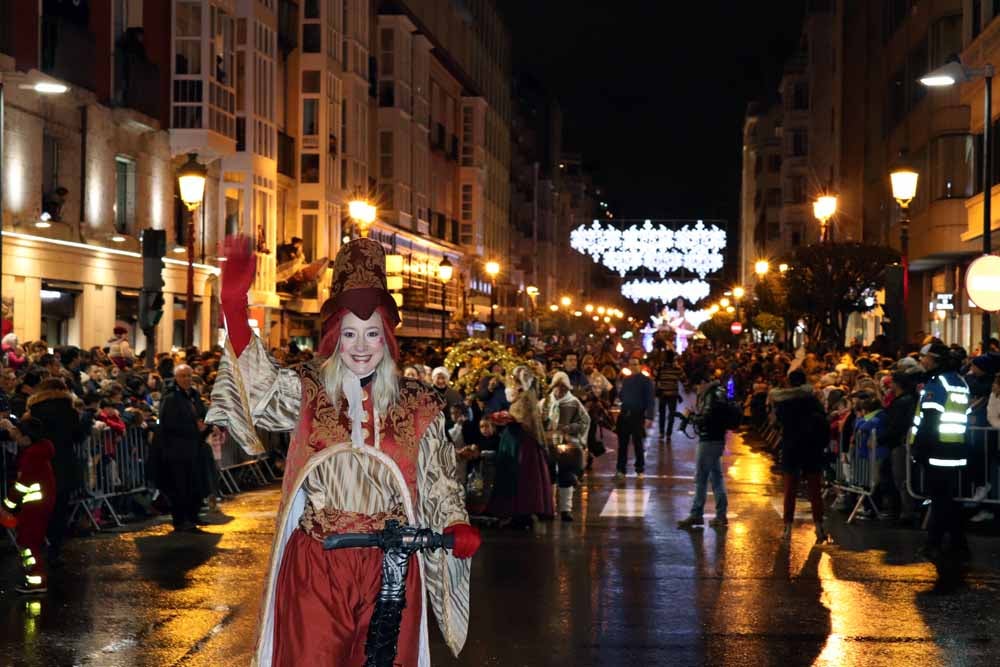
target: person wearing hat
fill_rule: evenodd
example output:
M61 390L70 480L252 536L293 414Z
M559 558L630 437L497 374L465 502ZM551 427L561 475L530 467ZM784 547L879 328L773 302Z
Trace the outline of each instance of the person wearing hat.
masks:
M898 370L892 373L889 393L892 398L886 408L886 427L883 439L890 451L890 460L891 476L895 485L896 493L889 498L888 510L901 527L913 527L917 517L914 501L907 488L906 474L909 463L905 444L912 425L917 403L917 384L921 377L920 373L916 371L909 372Z
M951 554L963 559L969 555L960 506L953 498L959 494L958 484L959 474L968 464L967 446L965 441L970 395L968 387L958 372L961 359L944 344L937 342L925 345L921 352L921 364L929 377L920 396L909 439L911 453L915 461L925 467L925 490L932 503L926 544L919 553L931 561L941 557L945 534L949 535Z
M395 328L400 322L397 306L386 285L384 249L374 239L360 238L342 246L334 262L331 295L321 309L322 335L317 357L293 368L279 368L247 323L247 297L255 275L255 257L248 237L226 239L221 298L228 336L206 421L226 428L250 452L263 452L254 428L294 432L288 452L275 539L265 585L262 616L253 663L259 667L332 664L359 667L364 663L366 635L380 590L383 557L379 549L323 550L323 540L331 534L379 531L390 519L455 535L454 549L413 555L405 581L406 603L401 619L397 659L403 665L428 665L427 601L433 609L446 644L457 657L468 631L470 558L479 549L479 532L469 524L462 490L455 477L455 452L445 436L443 402L423 383L398 376Z
M127 327L122 325L116 325L113 330L113 337L108 340L108 355L110 360L120 369L125 369L133 363L133 353L127 338L129 331Z
M554 455L549 457L550 475L556 486L557 508L563 521L573 521L572 509L574 490L584 465L584 453L590 426L590 418L584 406L572 392L572 381L566 372L561 371L554 374L550 382L550 391L541 403L541 415L546 438L554 451Z

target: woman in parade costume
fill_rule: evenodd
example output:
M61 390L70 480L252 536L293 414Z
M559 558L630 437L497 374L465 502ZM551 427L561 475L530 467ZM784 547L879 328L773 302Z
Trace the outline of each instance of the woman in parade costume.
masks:
M270 431L294 431L286 466L278 522L264 595L261 625L253 664L261 667L315 665L361 666L364 662L366 635L381 584L382 553L377 549L324 550L322 540L333 534L380 531L390 519L455 535L455 549L415 555L406 579L406 605L400 628L397 661L405 666L429 666L426 602L428 598L447 645L457 656L467 635L470 558L479 546L478 532L469 525L461 489L455 479L455 450L446 440L442 402L422 383L398 377L394 327L400 322L397 307L386 287L384 251L377 242L363 237L344 245L336 258L330 299L322 307L323 335L317 359L294 368L278 368L247 324L247 296L256 270L248 239L228 239L221 300L228 331L227 346L213 392L208 422L226 426L240 442L258 445L254 425Z
M538 407L538 380L526 366L519 366L514 370L512 380L506 389L507 399L511 403L509 411L496 412L490 417L494 422L506 425L496 454L496 479L487 512L508 522L514 521L526 527L531 525L532 516L549 518L554 514L550 475L543 449L544 435Z

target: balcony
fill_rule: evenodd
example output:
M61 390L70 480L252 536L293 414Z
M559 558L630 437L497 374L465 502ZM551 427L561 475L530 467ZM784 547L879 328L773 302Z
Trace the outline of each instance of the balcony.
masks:
M278 46L285 58L298 47L299 5L291 0L279 0L278 17Z
M295 139L283 132L278 131L277 154L277 172L294 180L296 178L295 165Z
M380 108L391 108L395 106L395 86L393 81L383 81L378 83L378 99Z
M95 78L94 55L96 51L96 38L84 25L58 15L47 15L42 17L42 72L84 89L95 91Z

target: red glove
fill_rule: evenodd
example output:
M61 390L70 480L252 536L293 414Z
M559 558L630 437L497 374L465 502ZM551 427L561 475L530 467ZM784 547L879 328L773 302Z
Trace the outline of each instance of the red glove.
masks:
M14 529L17 525L18 521L16 516L10 513L5 508L0 508L0 527L10 529Z
M247 321L248 294L256 274L256 258L253 252L252 240L247 236L227 236L224 243L224 255L226 259L222 271L221 305L225 317L227 330L230 341L237 356L241 354L251 340L252 332Z
M452 552L455 557L462 559L471 558L477 551L481 544L481 537L478 529L468 524L455 524L445 529L444 534L448 535L453 533L455 542Z

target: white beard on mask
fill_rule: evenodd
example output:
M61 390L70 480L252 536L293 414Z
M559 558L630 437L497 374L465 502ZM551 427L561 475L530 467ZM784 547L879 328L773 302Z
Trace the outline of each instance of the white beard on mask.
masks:
M517 392L515 388L511 386L507 386L505 389L505 396L508 403L513 403L517 397Z

